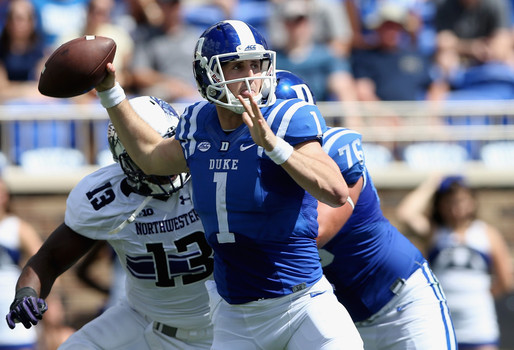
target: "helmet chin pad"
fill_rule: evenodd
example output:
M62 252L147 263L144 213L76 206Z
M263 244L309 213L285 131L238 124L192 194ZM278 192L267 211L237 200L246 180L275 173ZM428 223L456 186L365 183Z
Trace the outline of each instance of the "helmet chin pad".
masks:
M230 90L228 87L229 84L243 81L246 85L247 90L251 92L251 80L262 80L262 85L259 93L253 96L253 100L257 103L260 108L268 106L275 102L275 98L268 98L270 97L274 97L274 92L275 80L274 76L265 75L267 76L259 76L249 77L225 81L224 79L222 83L210 85L207 91L207 99L215 104L230 110L238 114L245 112L245 108L237 98ZM248 103L250 103L248 98L243 99ZM217 95L215 98L211 97L213 95Z

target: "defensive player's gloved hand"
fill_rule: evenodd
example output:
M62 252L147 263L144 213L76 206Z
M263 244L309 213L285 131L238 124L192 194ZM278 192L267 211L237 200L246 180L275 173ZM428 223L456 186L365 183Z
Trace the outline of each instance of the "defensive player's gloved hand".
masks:
M42 319L44 313L48 308L46 303L43 299L39 298L36 291L30 287L25 287L20 289L16 292L14 300L10 307L10 311L5 318L10 329L15 329L15 324L21 322L27 329L36 324Z

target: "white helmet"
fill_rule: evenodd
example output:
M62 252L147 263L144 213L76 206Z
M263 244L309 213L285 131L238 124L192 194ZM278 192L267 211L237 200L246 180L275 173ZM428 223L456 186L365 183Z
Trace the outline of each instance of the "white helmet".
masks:
M113 159L120 165L127 177L127 182L136 193L146 196L169 196L183 187L185 183L190 177L190 173L183 173L176 175L166 176L148 175L143 172L130 157L124 147L117 134L113 124L109 122L108 131L108 141L110 150L113 155ZM150 96L142 96L128 100L138 115L163 137L168 138L173 137L178 124L179 116L172 106L166 102L158 98Z

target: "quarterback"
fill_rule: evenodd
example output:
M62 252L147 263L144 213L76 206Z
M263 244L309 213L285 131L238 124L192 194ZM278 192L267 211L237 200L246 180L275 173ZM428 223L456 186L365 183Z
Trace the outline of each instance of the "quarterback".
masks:
M115 82L114 65L107 64L108 77L96 87L102 104L106 109L129 154L147 174L173 174L189 170L192 178L194 204L203 223L207 239L214 252L214 283L209 287L214 331L213 350L238 349L321 349L362 349L362 341L346 309L338 302L328 281L324 278L315 240L317 233L316 211L318 199L332 206L342 206L346 201L348 189L335 163L321 148L320 140L326 125L317 107L301 101L275 101L275 52L268 49L265 39L251 26L242 21L220 21L206 29L197 42L193 58L193 73L204 100L185 108L174 139L163 139L144 124L127 102L122 88Z

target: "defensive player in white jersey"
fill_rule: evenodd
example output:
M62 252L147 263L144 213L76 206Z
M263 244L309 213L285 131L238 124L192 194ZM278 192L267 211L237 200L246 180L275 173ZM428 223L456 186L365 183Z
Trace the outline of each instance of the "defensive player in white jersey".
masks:
M362 349L362 341L347 311L335 298L332 287L323 276L315 239L317 235L316 208L318 199L332 206L340 206L345 203L348 189L336 165L321 148L320 138L326 127L318 108L301 101L275 101L273 92L275 84L275 53L267 48L266 40L252 27L241 21L222 21L208 28L198 40L194 54L193 70L200 92L206 100L187 107L181 118L175 139L163 139L143 124L127 103L123 90L115 81L114 66L107 63L108 76L97 88L100 98L130 155L145 172L157 174L177 173L189 168L191 173L195 208L202 219L208 241L214 251L214 277L216 284L210 290L214 329L213 350L290 349Z
M398 207L398 218L410 228L412 232L424 238L427 243L426 254L446 293L454 322L459 349L474 350L496 350L500 348L500 336L494 299L505 295L513 290L514 284L512 258L505 240L497 228L478 218L478 203L474 192L461 175L443 176L434 174L430 176L403 199Z
M114 128L109 125L109 145L117 163L104 167L82 179L68 196L64 223L52 233L38 252L25 266L17 284L15 300L6 320L12 329L19 320L28 329L44 316L35 303L43 305L55 279L89 251L98 240L106 240L112 245L126 271L126 299L112 307L77 331L59 349L135 349L210 349L212 341L212 327L209 314L209 299L205 283L213 274L213 252L206 240L200 219L192 204L189 174L181 173L176 176L146 176L133 162L127 154ZM169 104L155 97L144 96L132 99L130 103L141 117L164 137L172 137L178 121L177 114Z
M364 342L365 350L393 349L397 350L456 349L456 345L452 322L444 294L421 252L384 217L376 189L366 167L361 135L356 131L340 127L327 129L323 137L323 148L337 163L342 174L349 186L350 196L348 200L350 204L339 208L332 208L320 202L318 207L319 235L317 239L325 275L335 288L335 293L339 300L347 309L355 322ZM309 88L299 77L288 71L277 71L276 98L301 98L311 103L315 101Z

